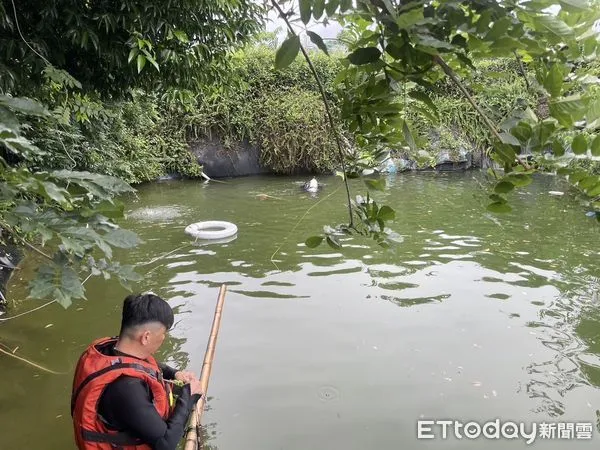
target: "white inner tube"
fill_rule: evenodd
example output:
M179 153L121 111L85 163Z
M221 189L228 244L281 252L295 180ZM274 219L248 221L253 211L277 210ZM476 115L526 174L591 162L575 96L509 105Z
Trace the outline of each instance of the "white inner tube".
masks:
M185 229L185 233L199 239L223 239L235 235L238 230L236 225L232 223L224 221L202 221L204 222L199 222L188 225Z

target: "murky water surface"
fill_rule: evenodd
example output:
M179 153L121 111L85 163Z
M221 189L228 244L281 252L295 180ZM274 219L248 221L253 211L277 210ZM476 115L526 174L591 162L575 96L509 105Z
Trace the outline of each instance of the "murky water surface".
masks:
M327 248L307 249L302 242L326 225L345 221L344 192L336 178L323 179L326 187L315 196L300 192L297 178L248 178L207 185L196 182L168 182L140 187L138 199L128 199L126 226L138 232L145 242L138 249L118 255L123 262L144 264L138 269L147 279L134 288L153 291L169 299L176 312L176 325L160 357L199 372L220 283L229 285L205 417L208 448L225 450L398 449L528 448L523 440L417 439L417 419L458 419L466 421L592 422L594 440L537 439L535 449L597 448L600 438L596 423L600 408L600 306L593 291L600 289L600 231L574 198L549 196L547 191L565 188L546 176L512 197L515 213L498 217L485 212L486 199L474 172L446 175L399 175L388 180L387 190L375 196L395 208L398 216L391 226L405 239L397 248L385 251L361 239L346 240L343 254ZM4 388L0 390L0 448L8 450L34 448L73 449L69 405L72 370L80 353L91 340L118 332L121 303L127 292L115 281L90 280L86 286L89 299L64 311L55 305L0 325L1 344L66 375L50 375L1 355ZM195 244L183 231L187 224L204 220L228 220L240 227L237 239L208 245ZM16 276L13 297L25 292ZM18 307L15 314L36 305L28 300ZM354 193L365 192L357 182Z

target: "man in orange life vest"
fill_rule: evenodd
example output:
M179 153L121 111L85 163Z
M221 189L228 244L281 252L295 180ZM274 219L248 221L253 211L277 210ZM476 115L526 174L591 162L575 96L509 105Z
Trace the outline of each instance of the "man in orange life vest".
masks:
M80 450L112 450L117 449L136 450L174 450L183 436L188 418L195 404L201 397L200 382L192 372L179 371L157 362L152 355L159 349L174 321L173 311L167 302L152 293L127 296L123 305L121 329L118 338L105 338L94 341L81 356L75 371L71 401L71 406L76 444ZM175 379L185 382L175 403L169 380Z

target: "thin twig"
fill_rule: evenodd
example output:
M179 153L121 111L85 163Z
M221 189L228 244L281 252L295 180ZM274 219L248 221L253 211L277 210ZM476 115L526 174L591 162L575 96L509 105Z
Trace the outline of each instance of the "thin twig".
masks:
M15 21L16 26L20 36L24 43L38 56L44 61L45 61L47 65L52 66L52 64L42 55L35 50L28 42L23 35L20 28L19 23L17 16L17 12L16 7L14 0L11 0L13 8Z
M53 258L30 243L23 238L17 235L17 237L23 244L40 255L52 261L53 261Z
M494 125L484 112L478 105L458 78L454 72L440 56L437 55L433 57L434 60L452 80L479 114L490 131L498 141L502 143L502 139L499 134ZM529 170L529 166L517 155L515 155L518 162L520 164L527 170Z
M288 233L288 235L284 238L283 242L279 245L275 251L271 256L270 261L278 270L280 270L279 266L275 263L274 259L273 259L276 255L281 249L288 238L302 221L309 213L310 211L321 203L329 198L337 192L341 188L338 186L337 188L325 197L324 197L309 207L305 212ZM355 228L353 224L349 227Z
M25 358L19 356L7 351L0 348L0 353L2 353L10 357L17 359L41 370L55 375L63 375L68 373L66 372L57 372L37 364Z
M56 302L56 300L52 300L42 305L32 309L10 317L6 318L0 318L0 322L11 320L37 311L47 306ZM90 273L85 279L82 283L83 286L90 278L91 278L92 274ZM4 296L0 290L0 295L2 298L2 300L6 301L5 297Z
M55 302L56 302L56 300L52 300L42 305L32 309L16 315L6 318L1 318L0 321L3 321L2 322L11 320L31 313L41 309Z
M138 264L139 267L149 265L170 255L184 248L191 246L193 244L186 244L177 248L162 255L156 257L149 261L149 262Z
M0 226L1 226L5 229L10 232L12 236L16 237L18 239L26 246L42 256L50 260L53 260L53 258L47 254L40 250L32 244L27 241L16 233L12 228L11 226L4 222L0 221Z
M519 70L525 82L527 90L530 90L530 84L526 74L525 69L523 65L521 57L520 57L516 51L513 52L518 63Z
M90 278L91 278L93 274L91 272L82 283L83 286Z
M334 125L333 118L330 109L329 102L326 95L325 90L321 81L308 54L301 43L300 45L300 49L316 81L326 109L326 113L331 131L333 133L337 146L344 177L343 178L347 196L347 202L349 217L349 226L353 226L353 216L350 191L347 179L345 159L344 153L337 130ZM276 0L271 0L272 4L286 24L290 32L293 36L297 36L288 19L288 16L283 11Z

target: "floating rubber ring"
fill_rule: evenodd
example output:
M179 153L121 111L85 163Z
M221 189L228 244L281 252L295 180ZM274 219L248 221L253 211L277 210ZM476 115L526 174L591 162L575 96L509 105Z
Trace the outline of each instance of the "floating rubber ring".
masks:
M188 225L185 229L185 233L199 239L221 239L230 237L236 234L238 230L236 225L232 223L224 221L202 221L204 222L199 222Z

